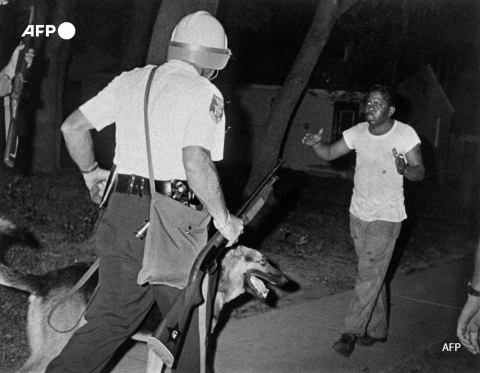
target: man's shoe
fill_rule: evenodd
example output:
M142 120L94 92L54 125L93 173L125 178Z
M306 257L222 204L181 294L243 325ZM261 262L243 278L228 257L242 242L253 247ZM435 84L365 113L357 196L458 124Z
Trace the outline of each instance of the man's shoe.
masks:
M356 335L349 333L345 333L347 334L342 334L341 338L337 341L334 343L333 348L339 354L348 358L352 353L355 347L355 342L357 338Z
M356 341L357 344L359 345L368 347L373 345L376 343L382 343L386 342L387 338L386 337L382 338L377 338L367 335L363 336L365 337L358 337Z

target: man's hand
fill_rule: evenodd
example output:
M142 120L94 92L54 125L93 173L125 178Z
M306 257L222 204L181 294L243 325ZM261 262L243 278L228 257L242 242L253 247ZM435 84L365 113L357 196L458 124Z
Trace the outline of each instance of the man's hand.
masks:
M96 203L96 204L100 204L102 198L105 190L106 185L110 172L110 171L101 168L97 168L97 169L91 172L84 174L83 175L86 185L89 190L92 201Z
M406 166L405 158L403 154L398 154L395 148L394 147L392 151L395 159L395 163L397 170L398 174L403 175L404 175Z
M308 146L313 146L321 142L323 132L323 128L321 128L318 133L314 134L310 133L308 133L303 137L302 142L304 144Z
M462 344L466 347L469 352L476 355L480 354L479 341L480 315L480 297L476 297L469 295L466 303L458 320L457 329L457 336Z
M230 215L230 221L223 227L219 228L219 232L228 240L226 247L230 247L237 243L239 237L243 232L244 228L244 224L242 220L236 216Z

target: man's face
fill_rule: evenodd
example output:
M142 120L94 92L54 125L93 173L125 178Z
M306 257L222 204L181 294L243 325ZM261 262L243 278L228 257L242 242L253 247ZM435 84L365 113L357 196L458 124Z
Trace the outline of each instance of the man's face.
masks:
M366 118L367 122L372 126L380 126L386 122L393 114L394 108L389 106L386 100L385 100L380 92L374 91L369 94L367 99L365 108Z

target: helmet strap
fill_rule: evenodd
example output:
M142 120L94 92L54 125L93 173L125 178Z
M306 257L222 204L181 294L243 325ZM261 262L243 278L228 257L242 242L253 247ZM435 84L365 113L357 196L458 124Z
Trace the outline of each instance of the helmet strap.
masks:
M216 72L209 78L207 79L211 81L214 80L218 75L218 70L213 70Z

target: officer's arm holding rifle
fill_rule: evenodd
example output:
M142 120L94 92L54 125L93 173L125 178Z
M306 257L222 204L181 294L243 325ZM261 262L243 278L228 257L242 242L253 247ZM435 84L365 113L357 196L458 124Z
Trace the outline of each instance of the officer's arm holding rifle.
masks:
M214 219L215 226L228 241L227 247L231 246L238 240L238 236L243 232L243 222L237 217L230 214L225 205L223 193L220 185L220 180L215 166L207 150L198 146L189 146L183 149L183 161L185 168L188 183L204 206Z

